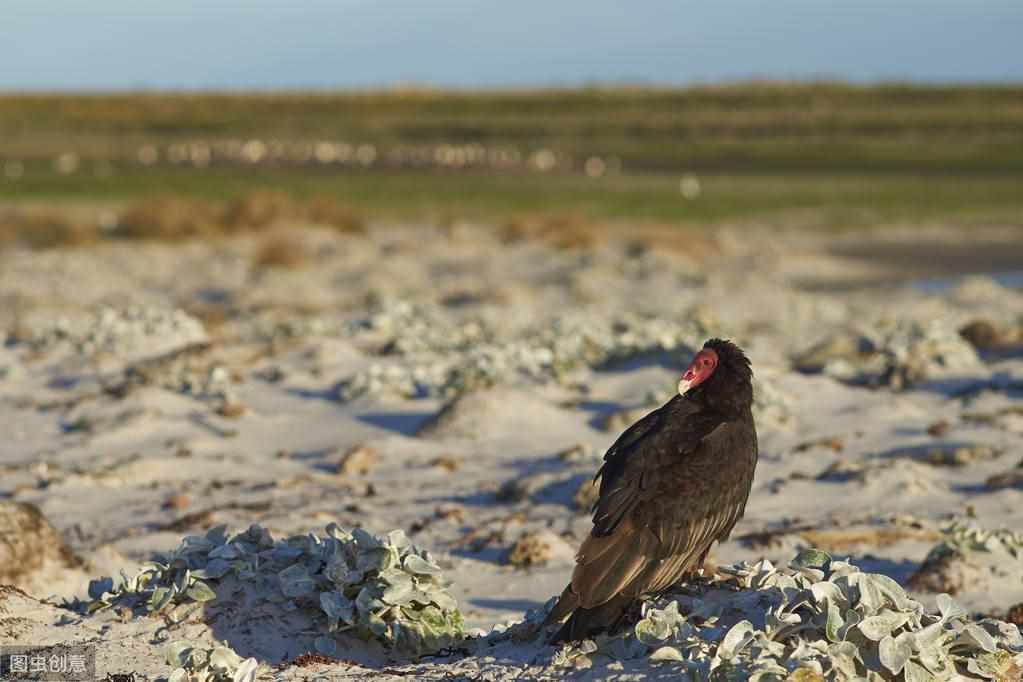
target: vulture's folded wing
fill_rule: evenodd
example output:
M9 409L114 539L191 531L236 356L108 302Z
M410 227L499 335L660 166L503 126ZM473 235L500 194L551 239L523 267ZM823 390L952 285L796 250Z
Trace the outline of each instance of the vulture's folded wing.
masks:
M604 463L597 475L600 479L599 495L593 510L593 535L600 537L611 534L631 510L641 501L654 495L655 480L658 470L696 448L721 422L717 416L704 414L677 395L671 402L647 415L624 432L605 454Z

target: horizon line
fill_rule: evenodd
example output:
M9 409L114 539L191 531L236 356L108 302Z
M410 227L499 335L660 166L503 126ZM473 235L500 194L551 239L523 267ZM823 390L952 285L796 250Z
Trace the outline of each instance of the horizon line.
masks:
M224 86L162 86L144 85L121 87L76 87L24 86L12 88L0 86L0 96L27 95L31 96L80 95L104 96L117 95L181 95L204 94L246 95L328 95L345 94L360 95L413 93L432 94L525 94L549 92L622 91L675 92L689 90L707 90L743 87L844 87L852 89L874 89L898 87L923 88L967 88L971 87L1002 88L1023 87L1023 78L961 79L883 78L868 80L821 77L794 78L746 77L747 78L695 80L680 82L645 81L628 79L616 80L598 80L568 83L490 85L457 85L412 81L372 85Z

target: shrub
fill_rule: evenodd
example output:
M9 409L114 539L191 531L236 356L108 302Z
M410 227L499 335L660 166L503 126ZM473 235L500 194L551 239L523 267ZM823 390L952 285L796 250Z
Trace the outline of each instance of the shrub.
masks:
M126 210L119 219L115 234L120 237L128 239L170 241L179 241L191 238L207 236L219 230L216 213L210 205L204 202L176 197L158 197L137 202Z

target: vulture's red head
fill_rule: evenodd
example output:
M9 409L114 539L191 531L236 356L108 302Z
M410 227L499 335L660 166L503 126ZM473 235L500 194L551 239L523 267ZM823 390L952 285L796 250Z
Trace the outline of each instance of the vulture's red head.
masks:
M689 396L727 410L746 408L752 403L752 373L750 362L741 349L730 341L710 338L696 355L681 377L678 386L679 395Z
M678 389L680 395L684 395L690 390L703 383L713 375L719 363L718 353L712 348L705 346L694 358L680 379Z

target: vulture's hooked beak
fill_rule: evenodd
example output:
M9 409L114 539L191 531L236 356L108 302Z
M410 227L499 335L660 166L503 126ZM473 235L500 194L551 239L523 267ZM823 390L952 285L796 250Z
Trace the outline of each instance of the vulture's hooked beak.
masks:
M690 368L681 378L678 384L678 393L683 396L695 385L696 381L695 372Z

